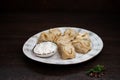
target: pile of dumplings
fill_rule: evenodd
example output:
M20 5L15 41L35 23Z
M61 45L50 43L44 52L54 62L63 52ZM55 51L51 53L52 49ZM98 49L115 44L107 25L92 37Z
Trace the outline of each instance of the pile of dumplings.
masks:
M70 59L75 58L76 54L76 52L79 53L84 54L91 50L91 41L89 37L89 34L87 33L82 33L84 34L74 31L76 30L70 29L66 29L63 34L58 28L53 28L55 29L51 29L47 32L42 32L40 35L39 40L38 38L38 43L39 43L43 42L48 41L56 43L58 47L58 51L62 59Z

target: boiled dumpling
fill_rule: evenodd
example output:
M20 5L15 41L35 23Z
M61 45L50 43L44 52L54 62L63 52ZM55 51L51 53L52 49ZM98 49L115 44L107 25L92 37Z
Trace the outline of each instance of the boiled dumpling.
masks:
M61 35L61 31L59 29L56 28L52 29L51 29L48 31L56 36L60 36Z
M64 35L69 37L70 40L72 40L76 37L75 36L79 35L77 34L79 33L74 30L72 29L67 29L66 31L65 29Z
M51 33L43 32L40 34L39 40L38 38L38 43L46 41L50 41L53 42L55 38L55 35Z
M59 47L59 45L62 45L70 43L71 39L70 41L69 36L65 36L64 35L60 36L56 41L56 43Z
M58 49L62 59L70 59L75 58L75 50L72 44L71 43L67 44L58 46Z
M54 40L52 41L56 43L56 41L61 35L61 31L59 29L55 28L53 29L51 29L50 28L49 33L54 35Z
M55 28L56 29L51 29L47 32L42 32L40 35L39 40L38 38L38 43L46 41L56 42L55 41L61 34L60 30L59 30Z
M76 37L75 39L86 40L90 41L90 38L88 33L87 32L85 33L79 33Z
M76 52L80 53L84 53L82 54L86 53L91 50L91 43L88 33L84 33L86 34L78 34L80 35L76 36L76 39L72 41L72 43L74 47Z

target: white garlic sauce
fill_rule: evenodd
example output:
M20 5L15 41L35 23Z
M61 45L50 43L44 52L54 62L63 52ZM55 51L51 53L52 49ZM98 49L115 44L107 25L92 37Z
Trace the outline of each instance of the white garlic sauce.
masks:
M41 54L41 55L44 54L54 53L56 51L57 47L58 46L54 43L50 42L43 42L38 44L37 44L34 49L34 52L38 54L38 55Z

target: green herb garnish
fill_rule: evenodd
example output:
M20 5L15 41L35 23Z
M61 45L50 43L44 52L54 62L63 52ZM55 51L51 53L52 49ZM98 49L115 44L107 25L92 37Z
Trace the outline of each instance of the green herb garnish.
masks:
M101 76L103 74L105 69L103 65L97 65L93 68L89 69L86 73L91 76L93 77L94 76Z

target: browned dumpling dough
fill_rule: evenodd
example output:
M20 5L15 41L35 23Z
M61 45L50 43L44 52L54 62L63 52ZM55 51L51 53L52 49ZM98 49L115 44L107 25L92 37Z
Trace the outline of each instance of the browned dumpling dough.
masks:
M72 43L74 47L76 52L85 54L86 53L91 50L91 42L89 36L89 34L87 33L83 33L85 34L80 34L77 36L76 37L72 42Z
M75 54L76 56L75 51L75 50L72 44L70 42L69 44L61 45L58 47L58 50L60 54L62 59L70 59L75 58Z
M67 29L66 31L65 29L64 36L68 36L70 40L73 40L78 34L79 33L72 29Z
M39 40L38 38L38 43L46 41L56 42L55 41L61 34L60 30L55 28L54 29L50 29L49 32L42 32L40 35Z

